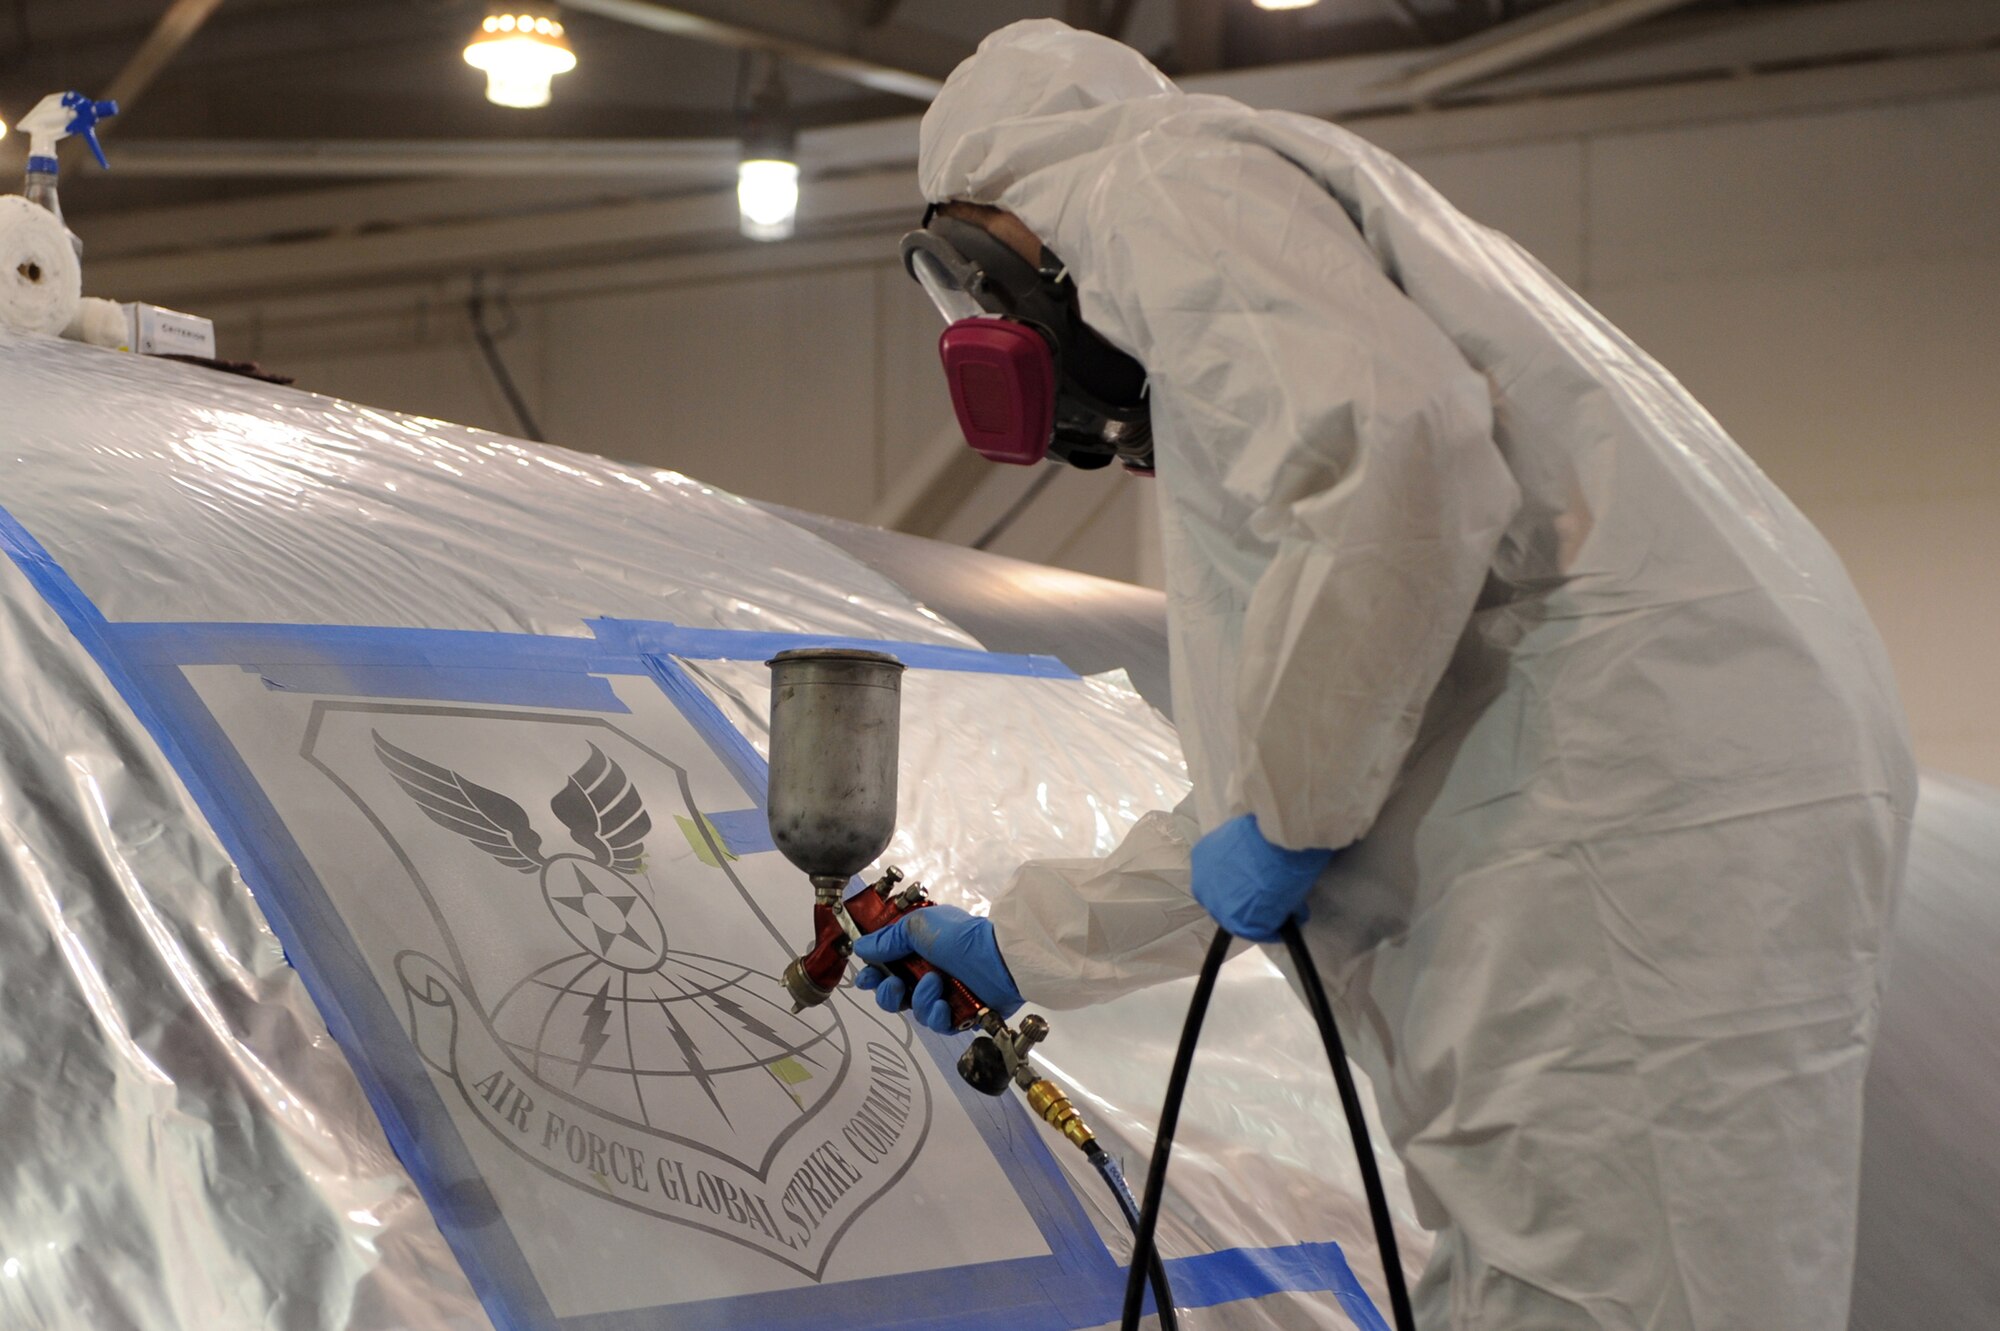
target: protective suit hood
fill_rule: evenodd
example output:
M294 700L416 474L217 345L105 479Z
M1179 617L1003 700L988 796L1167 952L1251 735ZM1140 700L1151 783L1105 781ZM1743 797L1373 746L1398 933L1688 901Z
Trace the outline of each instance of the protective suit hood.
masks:
M927 201L958 200L997 204L1005 191L1032 172L1064 163L1134 134L1188 100L1174 84L1137 52L1104 36L1075 30L1053 19L1018 21L988 36L973 55L955 69L925 115L920 130L919 180Z

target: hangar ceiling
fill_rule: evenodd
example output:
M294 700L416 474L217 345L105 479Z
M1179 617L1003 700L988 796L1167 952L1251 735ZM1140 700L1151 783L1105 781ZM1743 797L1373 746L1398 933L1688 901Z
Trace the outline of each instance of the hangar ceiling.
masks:
M1189 87L1354 123L1401 151L1413 133L1453 141L1501 110L1544 135L1573 118L1699 116L1755 99L1892 96L1898 78L2000 85L2000 6L1989 0L1323 0L1307 9L1268 13L1242 0L568 0L561 10L581 66L558 81L553 105L529 112L490 106L460 51L486 11L485 0L0 0L0 116L11 121L48 90L121 91L128 106L107 137L113 174L74 161L64 173L64 200L103 278L138 278L158 293L324 286L421 267L436 272L455 256L532 268L559 233L565 250L615 257L741 247L730 202L747 60L777 59L806 177L800 236L832 237L908 213L915 120L934 86L993 26L1045 14L1120 35ZM21 135L0 142L0 174L20 169Z
M180 7L205 18L145 95L143 108L120 133L138 137L485 137L705 136L733 134L737 67L733 47L788 44L801 58L789 62L788 79L801 121L822 124L906 113L914 101L829 73L808 52L871 59L925 79L939 79L991 29L1015 19L1046 14L1120 35L1176 74L1442 45L1545 8L1553 0L1327 0L1294 12L1265 12L1244 0L660 0L580 0L564 14L583 65L551 107L526 116L485 105L478 77L458 56L486 8L485 0L200 0ZM59 85L105 90L171 6L164 0L0 0L0 114L19 114L36 96ZM1674 6L1739 11L1797 0Z

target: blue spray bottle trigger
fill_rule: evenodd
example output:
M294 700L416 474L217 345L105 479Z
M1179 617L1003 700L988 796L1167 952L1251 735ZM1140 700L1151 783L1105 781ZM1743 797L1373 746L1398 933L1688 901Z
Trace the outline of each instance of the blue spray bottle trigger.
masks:
M108 163L95 128L100 121L117 115L120 109L115 101L93 99L83 94L73 91L63 95L62 105L72 113L67 132L72 136L82 137L102 169L108 169Z

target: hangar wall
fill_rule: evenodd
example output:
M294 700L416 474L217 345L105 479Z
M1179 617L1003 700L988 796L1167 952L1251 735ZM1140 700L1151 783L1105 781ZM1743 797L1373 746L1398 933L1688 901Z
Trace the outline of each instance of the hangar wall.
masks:
M2000 230L1993 225L1993 182L2000 179L2000 97L1983 95L1708 126L1606 136L1412 160L1449 198L1522 242L1682 379L1835 544L1888 641L1923 764L2000 785L2000 699L1990 685L2000 652L2000 522L2000 319Z
M1949 96L1640 131L1574 128L1517 142L1444 152L1398 141L1397 149L1465 210L1513 235L1678 374L1823 529L1841 552L1889 641L1925 764L2000 784L2000 695L1988 686L2000 648L2000 599L1989 571L2000 566L2000 320L2000 232L1992 225L1992 182L2000 177L2000 95ZM742 493L865 522L906 471L952 440L934 357L935 318L891 259L894 232L733 253L564 270L524 283L504 352L551 440L684 471ZM302 385L367 402L516 431L471 339L460 300L408 286L366 302L271 303L219 310L226 348L297 375ZM992 548L1109 577L1158 581L1144 489L1118 476L1064 474ZM939 535L970 542L1003 513L1032 477L997 469Z

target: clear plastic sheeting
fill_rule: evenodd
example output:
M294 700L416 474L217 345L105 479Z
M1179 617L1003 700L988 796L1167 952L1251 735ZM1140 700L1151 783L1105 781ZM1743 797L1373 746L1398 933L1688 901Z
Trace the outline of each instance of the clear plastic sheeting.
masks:
M586 619L615 616L739 630L860 634L911 641L969 644L972 640L858 562L735 497L683 477L147 358L127 357L0 332L7 469L0 504L33 533L109 620L344 624L584 635Z
M0 1326L45 1331L236 1331L251 1328L364 1331L487 1327L486 1317L239 873L139 721L14 564L0 558L0 669L8 683L0 723L0 1201ZM9 354L0 350L0 397L14 399ZM6 492L23 465L8 457Z
M0 1324L52 1331L442 1331L485 1326L494 1303L461 1266L463 1235L489 1225L494 1193L459 1175L429 1182L377 1112L405 1115L404 1093L357 1077L382 1050L338 1046L294 963L328 943L271 904L300 890L292 878L346 874L350 894L396 876L352 871L332 808L311 827L316 787L274 770L309 755L256 724L316 706L394 713L427 671L481 706L433 707L370 753L363 728L341 732L383 815L501 883L528 882L429 824L388 775L455 761L453 726L474 712L502 727L593 709L660 708L643 669L608 683L594 672L608 623L855 637L952 649L972 640L873 572L764 511L681 478L132 356L0 336L0 397L10 413L0 480L0 648L9 701L0 717L0 1063ZM1246 1271L1276 1290L1313 1288L1254 1250L1339 1241L1371 1285L1373 1248L1316 1041L1280 976L1256 954L1232 963L1184 1122L1164 1245L1209 1292L1186 1327L1344 1327L1348 1319L1326 1292L1224 1301ZM974 905L1028 855L1097 855L1186 786L1172 732L1118 681L913 670L904 825L891 855ZM1059 1019L1046 1058L1136 1174L1185 1004L1185 986L1167 986ZM918 1160L908 1204L858 1216L859 1243L907 1236L924 1214L995 1214L993 1199L928 1190L950 1162ZM760 729L762 666L674 651L747 735ZM655 783L655 850L729 872L704 807L675 820ZM809 1272L776 1293L811 1295L814 1325L882 1324L861 1283L813 1288ZM1057 1151L1074 1194L1114 1257L1124 1241L1100 1182ZM545 786L531 755L499 749L489 778L524 802ZM545 666L465 669L456 629ZM282 840L288 825L305 868L240 855L246 828ZM550 1231L549 1244L617 1244L621 1226ZM1076 1307L1051 1301L1034 1326L1077 1326ZM505 688L554 690L537 720ZM574 1001L586 1042L603 1023L584 994ZM630 1255L635 1270L675 1251L663 1244ZM578 858L551 835L537 862ZM739 838L755 811L720 809ZM532 897L521 926L549 927ZM702 1325L741 1325L707 1304Z
M880 861L949 892L954 901L981 913L1025 859L1107 856L1146 812L1174 807L1187 793L1188 779L1173 729L1117 675L1058 681L1019 676L917 670L904 677L898 831ZM680 662L762 754L768 752L769 671L760 662L684 660Z

